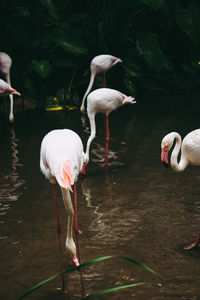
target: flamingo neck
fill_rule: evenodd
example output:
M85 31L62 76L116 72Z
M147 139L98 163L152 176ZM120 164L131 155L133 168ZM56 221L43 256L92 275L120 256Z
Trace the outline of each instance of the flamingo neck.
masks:
M84 103L85 105L85 100L91 89L93 85L95 76L96 74L97 73L92 70L91 72L90 81L87 89L85 93L82 101L81 108L80 107L81 112L85 112Z
M176 133L176 135L174 137L176 143L171 155L171 161L170 159L171 166L175 172L180 172L184 171L187 166L188 163L187 160L183 154L181 152L181 157L179 163L178 160L178 156L181 149L182 141L181 137L180 135Z
M91 143L95 137L96 133L95 115L96 114L89 114L91 115L87 115L89 116L90 126L91 132L87 142L85 157L85 161L86 165L87 165L89 161L89 157L90 147Z
M14 121L13 108L13 95L11 94L9 94L10 102L10 111L9 118L10 122L13 122Z

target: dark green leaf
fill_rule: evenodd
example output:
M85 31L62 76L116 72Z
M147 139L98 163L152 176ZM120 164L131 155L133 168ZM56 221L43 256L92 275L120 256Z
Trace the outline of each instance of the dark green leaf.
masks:
M32 69L36 72L43 78L44 78L44 79L48 77L51 72L51 67L50 63L46 60L43 60L39 61L33 60L32 63Z
M58 20L58 16L54 7L51 0L40 0L42 4L47 10L50 16L55 19Z

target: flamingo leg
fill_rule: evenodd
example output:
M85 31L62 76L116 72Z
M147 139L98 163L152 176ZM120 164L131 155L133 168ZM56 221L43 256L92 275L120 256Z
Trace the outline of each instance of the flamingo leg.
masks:
M105 154L105 165L107 169L108 166L108 153L109 139L110 135L109 128L109 124L108 115L106 115L105 123L106 131L106 139Z
M54 183L53 185L53 189L54 201L56 212L57 228L58 239L59 251L60 262L61 274L61 280L63 293L67 293L66 289L65 288L64 276L62 272L64 270L62 269L63 263L62 249L61 240L61 231L60 218L58 208L58 206L56 194L56 188Z
M102 87L105 88L106 88L106 76L104 71L103 76Z
M80 243L79 236L80 232L78 228L77 215L77 200L76 187L76 183L74 183L74 208L75 224L75 230L76 238L77 242L78 254L79 263L81 264L81 258L80 247ZM85 297L85 291L83 277L83 273L81 267L80 270L81 285L82 291L82 297Z

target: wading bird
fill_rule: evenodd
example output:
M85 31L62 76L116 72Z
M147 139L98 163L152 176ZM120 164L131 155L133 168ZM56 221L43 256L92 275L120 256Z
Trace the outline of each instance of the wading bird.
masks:
M176 132L172 132L168 134L162 139L161 146L161 161L168 166L168 153L172 147L173 145L174 139L175 141L175 145L171 155L170 163L174 171L179 172L183 172L186 168L189 165L193 165L200 166L200 129L197 129L193 131L189 133L188 133L182 141L181 136ZM185 250L189 250L195 247L200 245L200 234L196 239L196 241L185 247L184 248ZM181 155L179 163L178 161L178 156L181 149Z
M107 55L103 54L101 55L99 55L93 58L91 62L90 67L91 74L89 84L85 94L83 98L80 110L83 114L85 112L85 108L84 106L85 100L91 89L93 85L96 74L101 73L103 73L103 83L102 85L104 89L106 86L106 78L105 74L107 70L108 70L118 63L123 61L119 58L111 55Z
M12 61L11 57L7 54L3 52L0 52L0 72L4 75L6 82L10 85L11 85L10 76L10 71L12 63ZM9 118L10 122L12 122L14 121L13 108L13 93L9 93L10 103L10 111ZM19 93L18 94L19 96Z
M105 163L106 167L108 164L108 146L110 133L109 132L109 128L108 117L110 113L111 112L121 106L125 104L131 104L136 103L136 102L133 97L124 95L124 94L116 90L107 88L101 88L96 90L95 90L88 95L87 100L87 113L89 118L90 124L90 128L91 132L88 140L86 150L85 157L86 165L89 161L89 156L90 146L93 139L95 138L96 132L95 115L98 113L102 113L106 115L106 140Z
M77 214L76 191L76 182L83 167L84 159L83 145L80 138L74 131L67 129L58 129L50 132L44 137L41 144L40 157L40 167L41 171L45 176L53 185L57 219L57 228L59 240L59 245L61 249L60 238L60 223L58 213L57 201L55 194L55 184L58 183L61 189L64 205L68 216L67 235L65 246L76 267L81 263L80 258L80 250L78 236ZM75 229L77 240L77 249L73 237L73 226L74 214L75 216ZM74 210L71 199L70 190L72 193L72 185L74 185ZM83 290L82 272L81 274L82 290ZM77 256L77 251L78 249L79 260ZM60 251L61 256L61 250Z
M4 80L0 79L0 95L4 95L13 94L20 95L20 93L13 88L6 82Z

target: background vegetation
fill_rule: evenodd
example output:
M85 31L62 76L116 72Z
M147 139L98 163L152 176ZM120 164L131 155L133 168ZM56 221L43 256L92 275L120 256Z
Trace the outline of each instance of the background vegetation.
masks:
M25 97L36 99L42 105L46 104L46 99L57 96L62 95L62 100L71 99L79 105L88 83L90 71L89 66L91 59L98 54L111 54L119 57L123 60L123 64L117 65L114 70L109 70L108 85L131 95L143 95L153 90L165 93L185 93L198 92L200 80L200 23L200 0L72 0L36 0L32 1L20 0L0 0L1 44L0 50L9 54L13 60L12 74L11 75L13 84ZM101 85L100 76L95 83L96 87Z

